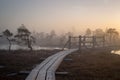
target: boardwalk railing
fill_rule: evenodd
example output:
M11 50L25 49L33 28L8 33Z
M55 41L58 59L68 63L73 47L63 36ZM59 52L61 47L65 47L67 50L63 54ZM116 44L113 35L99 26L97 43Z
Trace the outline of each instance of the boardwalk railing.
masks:
M64 46L63 49L67 47L67 45L70 50L73 46L77 45L76 46L76 48L79 48L79 50L83 47L87 48L92 47L90 48L100 47L104 47L105 45L105 37L103 36L98 36L100 37L96 36L81 36L75 37L69 36L68 40ZM77 43L74 45L72 44Z
M59 52L49 57L45 60L39 65L31 71L31 72L26 79L27 80L55 80L55 73L56 69L57 69L64 58L64 57L73 52L77 51L79 49L70 49L68 50Z

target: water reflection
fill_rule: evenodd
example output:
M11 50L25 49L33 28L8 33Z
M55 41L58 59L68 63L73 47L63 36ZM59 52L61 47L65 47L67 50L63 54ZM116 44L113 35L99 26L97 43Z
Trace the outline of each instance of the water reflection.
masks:
M42 50L40 49L45 50L55 50L53 49L61 50L63 48L57 47L44 47L36 46L32 46L33 48L33 50ZM24 50L28 50L30 49L26 46L20 46L15 44L11 46L11 50L19 50L20 49ZM9 46L7 45L0 45L0 49L3 50L8 50ZM67 48L64 49L67 50Z
M120 55L120 50L112 50L111 53Z

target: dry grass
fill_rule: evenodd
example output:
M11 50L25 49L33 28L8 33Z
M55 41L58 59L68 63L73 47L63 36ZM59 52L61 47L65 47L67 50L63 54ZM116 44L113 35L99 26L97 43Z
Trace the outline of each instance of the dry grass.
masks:
M109 51L97 50L86 50L84 51L80 52L82 53L77 52L67 56L66 58L70 58L74 60L70 61L63 61L60 66L58 70L56 71L65 71L70 73L67 75L57 75L56 80L120 80L120 56L118 55L112 54L111 55ZM14 72L18 73L19 71L26 70L30 70L35 67L35 65L40 63L44 60L39 59L42 58L44 58L49 56L59 51L53 50L55 51L48 51L44 50L29 52L31 51L24 51L18 50L20 51L13 51L10 53L9 53L5 51L0 51L0 65L4 65L6 67L2 69L0 69L0 80L23 80L25 79L27 75L20 75L9 77L5 76L8 74Z
M63 76L57 75L57 80L120 80L120 57L119 55L111 54L107 51L103 51L99 50L101 51L91 50L86 50L88 51L84 51L80 53L78 52L72 54L66 57L68 58L72 58L74 60L70 62L71 61L63 61L58 70L59 71L66 71L70 73L67 75L61 75Z
M23 80L25 79L27 75L20 75L9 77L6 76L7 74L12 73L18 73L20 71L25 71L23 70L31 71L31 69L32 69L37 65L35 64L39 64L44 60L41 60L41 58L45 58L49 56L54 54L55 53L59 51L57 50L48 50L32 51L25 51L20 50L16 51L13 51L9 53L6 51L0 51L0 65L4 65L6 67L2 69L0 69L0 80Z

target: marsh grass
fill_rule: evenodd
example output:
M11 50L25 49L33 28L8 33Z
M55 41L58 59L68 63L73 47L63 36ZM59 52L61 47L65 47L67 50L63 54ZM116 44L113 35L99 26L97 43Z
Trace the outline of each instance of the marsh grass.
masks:
M54 54L60 50L45 50L29 51L21 50L11 51L9 54L9 52L4 50L0 50L0 65L5 66L4 68L0 68L0 80L25 80L25 78L26 78L28 74L22 75L8 76L6 75L13 73L17 73L18 75L19 71L31 71L36 65L41 63L43 60L40 58L47 58L49 56Z
M110 52L106 51L91 50L88 50L84 51L80 52L82 53L77 52L67 56L66 58L70 58L74 60L70 62L71 61L63 61L61 65L60 66L57 71L62 71L69 72L69 74L65 76L63 75L64 76L57 75L56 80L120 80L120 55L112 54Z

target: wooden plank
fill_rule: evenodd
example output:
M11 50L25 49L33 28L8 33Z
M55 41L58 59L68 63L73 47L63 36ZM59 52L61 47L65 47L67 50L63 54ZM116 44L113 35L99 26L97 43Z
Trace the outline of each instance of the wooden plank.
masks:
M55 72L56 75L65 75L69 74L69 72Z
M63 60L65 61L72 61L74 59L67 58L65 59Z
M55 62L56 62L57 59L62 55L64 54L62 53L58 54L56 54L56 56L50 61L48 61L50 62L46 64L39 72L38 76L36 80L40 80L38 79L42 80L45 80L46 74L47 69Z
M54 55L49 57L45 60L39 65L33 69L29 75L25 80L35 80L38 74L40 69L48 63L52 58L56 56L57 55Z
M58 58L53 65L48 69L47 73L46 80L55 80L55 72L59 66L62 61L63 61L64 57L73 52L77 50L78 49L74 50L75 49L64 52L62 56L60 58L59 56L59 60ZM54 72L54 76L53 74ZM50 72L51 72L51 73L50 74Z

